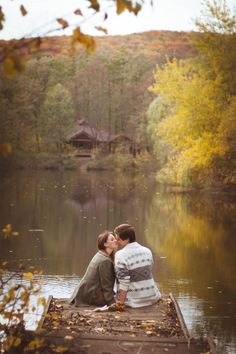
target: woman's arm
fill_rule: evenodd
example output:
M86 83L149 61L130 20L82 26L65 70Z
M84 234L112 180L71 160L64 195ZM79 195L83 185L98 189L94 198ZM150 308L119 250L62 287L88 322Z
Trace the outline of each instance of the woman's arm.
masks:
M99 266L99 273L101 286L104 298L107 304L108 305L109 305L115 302L114 294L113 290L115 278L115 275L113 263L109 260L107 260L102 262Z

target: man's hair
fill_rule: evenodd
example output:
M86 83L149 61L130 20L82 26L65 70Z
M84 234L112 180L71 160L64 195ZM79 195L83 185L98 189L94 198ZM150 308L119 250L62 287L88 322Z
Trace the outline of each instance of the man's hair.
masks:
M122 225L118 225L115 229L114 232L120 239L125 240L129 240L129 243L135 242L136 240L135 232L134 227L128 224L120 224Z

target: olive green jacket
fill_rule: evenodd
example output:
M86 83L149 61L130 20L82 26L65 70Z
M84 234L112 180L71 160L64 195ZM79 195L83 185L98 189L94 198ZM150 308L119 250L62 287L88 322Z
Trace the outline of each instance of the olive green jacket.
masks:
M100 306L109 305L114 302L115 302L113 289L115 280L115 276L114 267L112 260L109 256L100 251L98 251L92 259L88 266L86 272L81 281L79 285L75 290L70 300L70 302L78 306L82 304L95 305Z

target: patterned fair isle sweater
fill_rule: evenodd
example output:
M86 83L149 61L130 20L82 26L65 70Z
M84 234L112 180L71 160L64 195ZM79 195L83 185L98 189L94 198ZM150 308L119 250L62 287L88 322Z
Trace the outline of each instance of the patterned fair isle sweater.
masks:
M115 269L117 280L118 291L123 290L127 292L125 303L127 306L134 307L141 307L150 305L156 302L161 296L160 292L156 285L152 275L152 270L153 258L150 250L136 242L129 243L121 250L116 253L115 258Z

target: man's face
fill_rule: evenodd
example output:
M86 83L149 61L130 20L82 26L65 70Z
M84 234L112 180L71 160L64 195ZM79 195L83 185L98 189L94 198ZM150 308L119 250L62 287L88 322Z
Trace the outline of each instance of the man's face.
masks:
M122 240L116 233L117 242L120 247L124 247L128 242L128 240Z

